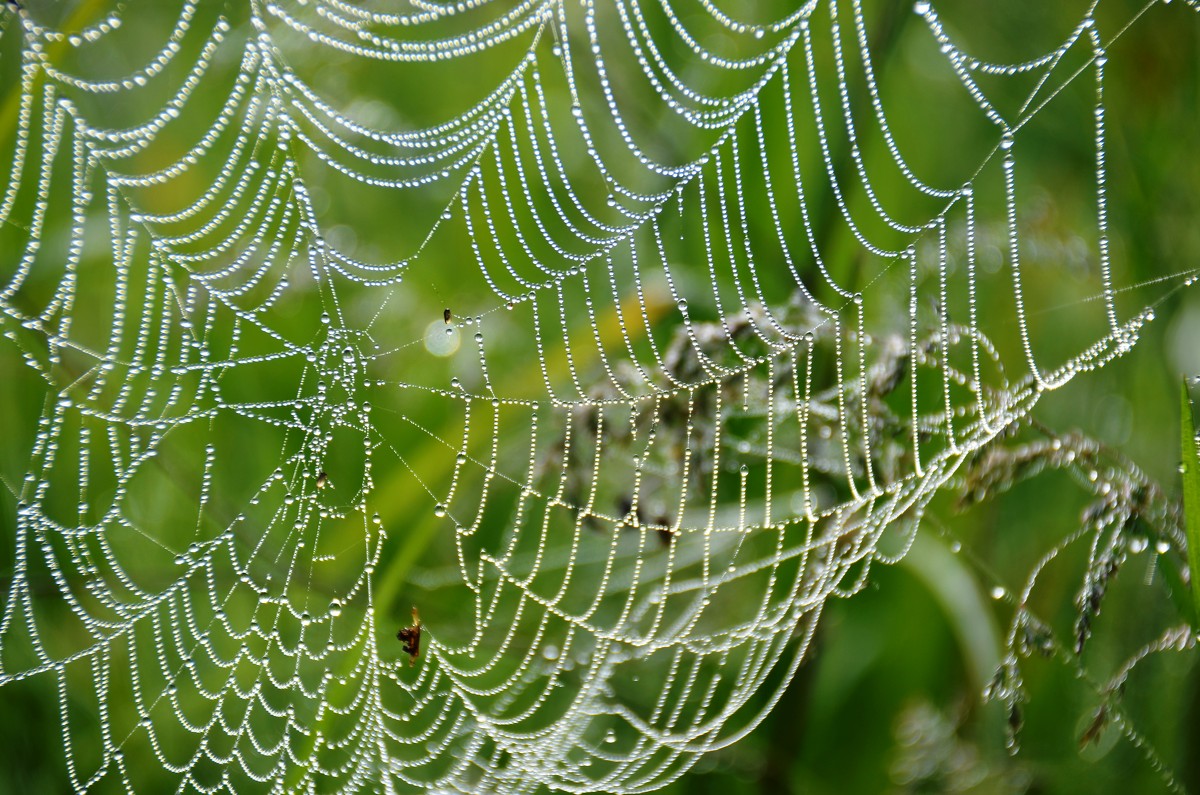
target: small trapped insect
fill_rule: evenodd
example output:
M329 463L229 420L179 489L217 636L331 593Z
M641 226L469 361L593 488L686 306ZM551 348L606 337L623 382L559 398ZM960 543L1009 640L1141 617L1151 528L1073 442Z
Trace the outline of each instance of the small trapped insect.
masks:
M450 308L445 308L443 314L444 322L448 325L450 324L452 317L452 312Z
M1098 744L1101 736L1109 721L1109 714L1106 706L1101 705L1096 711L1088 727L1082 734L1079 739L1079 749L1082 751L1089 745L1094 743Z
M329 481L328 474L322 470L317 476L316 483L316 488L321 491L327 487L332 487Z
M420 645L421 625L417 608L413 605L412 612L412 625L408 627L402 627L397 633L397 639L403 643L402 651L410 655L410 668L420 655Z

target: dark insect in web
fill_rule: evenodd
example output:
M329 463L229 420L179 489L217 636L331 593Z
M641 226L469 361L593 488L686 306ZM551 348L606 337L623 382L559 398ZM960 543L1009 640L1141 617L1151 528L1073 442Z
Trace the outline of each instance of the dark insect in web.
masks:
M447 325L450 324L452 317L452 312L450 308L445 308L443 314L444 321Z
M402 643L402 651L410 656L410 666L412 666L420 655L420 645L421 625L417 608L413 605L412 612L412 625L408 627L403 627L398 631L396 636Z

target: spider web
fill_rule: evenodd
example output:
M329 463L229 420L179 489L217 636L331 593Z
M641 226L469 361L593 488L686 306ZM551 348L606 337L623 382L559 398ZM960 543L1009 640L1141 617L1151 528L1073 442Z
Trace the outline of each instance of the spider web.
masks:
M300 0L294 3L119 3L108 9L5 8L0 53L4 73L2 318L12 411L5 412L11 560L0 630L0 686L48 682L58 693L66 773L74 790L187 791L650 791L681 776L703 755L751 732L793 677L826 600L861 589L873 564L903 557L929 500L970 454L1027 413L1043 394L1129 350L1152 309L1122 306L1105 228L1105 47L1149 7L1127 10L1104 32L1093 4L1041 56L1000 64L976 57L928 2L904 10L957 107L993 131L967 174L938 169L936 148L954 145L956 116L931 105L932 138L910 141L891 125L875 54L896 12L841 0L766 10L746 22L710 3L422 2L388 13L382 3ZM1081 103L1078 132L1096 140L1086 300L1069 303L1080 339L1042 341L1033 315L1058 295L1022 263L1020 135L1070 95ZM393 637L415 606L424 625L415 659ZM981 318L977 295L1006 295L1007 317Z

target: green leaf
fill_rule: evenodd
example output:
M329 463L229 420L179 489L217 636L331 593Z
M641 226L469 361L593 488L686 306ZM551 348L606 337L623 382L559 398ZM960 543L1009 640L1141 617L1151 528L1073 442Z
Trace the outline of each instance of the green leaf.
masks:
M1182 476L1185 528L1187 539L1191 587L1197 614L1200 615L1200 457L1197 450L1194 422L1186 382L1182 385L1181 398L1181 430Z

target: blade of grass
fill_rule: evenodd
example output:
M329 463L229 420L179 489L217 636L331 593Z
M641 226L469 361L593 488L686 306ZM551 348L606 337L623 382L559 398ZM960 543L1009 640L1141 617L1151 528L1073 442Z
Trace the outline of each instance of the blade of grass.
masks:
M1196 613L1200 617L1200 455L1197 450L1194 421L1186 381L1181 388L1181 432L1182 478L1185 529L1187 540L1191 587Z
M1001 635L992 612L978 582L962 559L953 554L947 546L930 532L918 532L909 553L900 561L902 566L912 571L929 590L944 612L948 623L954 632L967 668L973 679L973 688L981 693L994 674L1001 660L1000 641Z

